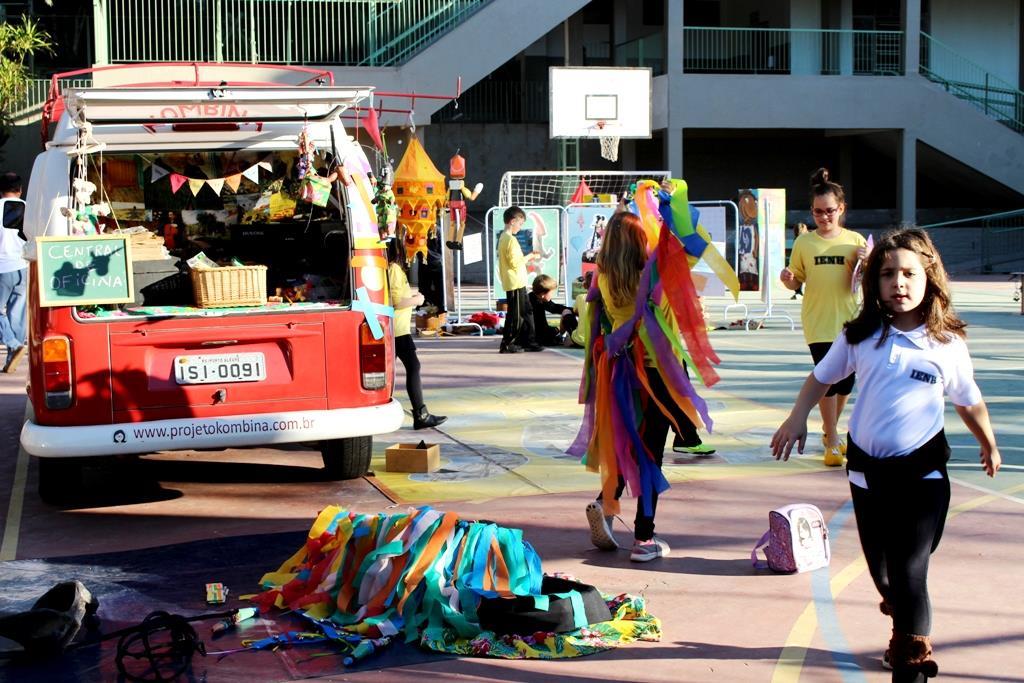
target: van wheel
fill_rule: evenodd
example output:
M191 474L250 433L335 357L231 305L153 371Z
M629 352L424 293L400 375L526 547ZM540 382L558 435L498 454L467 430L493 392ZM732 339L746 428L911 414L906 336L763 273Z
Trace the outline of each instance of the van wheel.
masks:
M56 458L44 457L38 458L39 468L38 491L41 499L48 504L59 506L68 502L81 492L83 479L83 458Z
M360 477L368 472L372 453L372 437L366 436L343 439L338 439L321 442L320 447L325 470L332 480L346 480Z

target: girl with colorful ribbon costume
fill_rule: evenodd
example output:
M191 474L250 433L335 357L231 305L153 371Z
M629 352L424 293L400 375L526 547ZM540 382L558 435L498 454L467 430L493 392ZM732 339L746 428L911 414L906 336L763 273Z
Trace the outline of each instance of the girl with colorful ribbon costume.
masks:
M652 181L640 182L633 206L637 215L619 211L609 221L598 259L599 274L587 297L592 304L591 332L579 399L586 406L582 427L569 452L583 457L588 469L601 473L602 491L598 501L587 508L594 544L603 549L615 549L607 517L619 512L618 499L627 484L638 500L631 560L644 561L667 555L668 545L654 536L654 516L658 494L669 488L660 468L670 422L679 427L687 419L698 427L712 424L705 404L689 382L684 363L694 367L707 387L719 380L712 366L719 361L708 341L694 283L690 275L690 264L703 256L734 293L739 292L735 275L699 229L696 212L690 212L685 181L671 180L660 187Z

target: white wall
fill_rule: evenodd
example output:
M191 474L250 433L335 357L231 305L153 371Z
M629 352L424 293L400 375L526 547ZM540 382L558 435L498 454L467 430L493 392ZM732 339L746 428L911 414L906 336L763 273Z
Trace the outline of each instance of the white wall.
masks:
M969 2L962 0L931 0L931 35L957 52L1013 86L1019 87L1019 25L1021 20L1019 0L977 0Z

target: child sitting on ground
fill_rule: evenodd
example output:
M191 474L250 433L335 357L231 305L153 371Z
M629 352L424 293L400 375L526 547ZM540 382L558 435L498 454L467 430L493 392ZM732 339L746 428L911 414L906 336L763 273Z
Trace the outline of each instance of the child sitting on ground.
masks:
M572 308L556 303L552 299L557 290L557 282L549 275L541 274L534 279L531 290L528 296L534 322L533 329L536 343L545 346L560 346L568 335L577 328L577 321ZM547 313L558 314L561 318L557 329L549 324L546 317Z

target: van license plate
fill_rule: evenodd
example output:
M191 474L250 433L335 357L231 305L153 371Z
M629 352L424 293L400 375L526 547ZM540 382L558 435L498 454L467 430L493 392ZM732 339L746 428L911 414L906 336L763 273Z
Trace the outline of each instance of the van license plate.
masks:
M266 379L266 365L263 353L237 353L235 354L186 355L174 357L174 368L175 378L178 384L196 384L261 381Z

